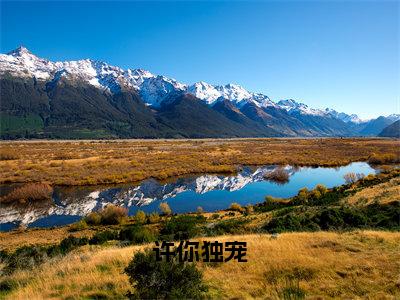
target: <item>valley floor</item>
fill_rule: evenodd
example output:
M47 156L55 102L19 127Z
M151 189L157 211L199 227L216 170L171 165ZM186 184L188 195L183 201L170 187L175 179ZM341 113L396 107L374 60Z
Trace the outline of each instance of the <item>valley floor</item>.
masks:
M87 185L129 183L140 181L151 177L162 180L172 177L196 173L235 173L239 166L248 165L287 164L302 166L339 166L358 161L368 161L372 163L395 163L400 161L400 140L368 138L322 138L304 139L266 138L264 139L215 139L193 140L155 140L71 141L14 141L0 142L0 183L46 182L51 185Z

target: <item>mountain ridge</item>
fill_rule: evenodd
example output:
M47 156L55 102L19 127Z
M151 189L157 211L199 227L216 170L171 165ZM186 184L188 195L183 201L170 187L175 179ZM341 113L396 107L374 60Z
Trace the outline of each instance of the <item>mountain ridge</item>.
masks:
M22 46L6 54L0 54L0 82L5 89L2 93L1 114L6 121L1 124L1 138L13 138L15 134L9 128L16 119L18 123L39 124L39 132L34 130L33 136L48 137L49 125L56 131L61 131L54 126L67 126L70 131L72 122L77 122L77 129L86 131L97 130L109 132L103 137L241 137L266 136L329 136L376 135L383 129L382 124L386 125L399 119L399 115L391 115L380 122L362 121L356 114L348 115L328 108L324 110L316 109L291 99L274 102L265 94L249 92L238 84L212 85L202 81L188 85L162 75L155 75L143 69L122 69L103 62L89 59L74 61L54 62L38 57ZM30 129L27 124L28 131L19 136L30 137ZM71 105L82 112L71 109L62 106ZM194 122L199 133L193 132ZM203 119L203 124L199 124L198 119ZM165 107L172 109L167 113ZM192 123L187 119L190 114ZM210 119L201 117L206 114ZM34 115L34 120L29 116Z

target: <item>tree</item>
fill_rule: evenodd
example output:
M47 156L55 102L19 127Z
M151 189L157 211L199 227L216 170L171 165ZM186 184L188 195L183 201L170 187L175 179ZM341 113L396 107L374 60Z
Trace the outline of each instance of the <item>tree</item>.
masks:
M125 269L125 273L129 276L129 280L134 288L134 292L127 295L131 299L203 299L208 289L203 280L202 272L197 269L195 265L178 261L177 256L170 261L163 260L157 261L154 251L148 250L145 252L139 252L135 254L132 260Z

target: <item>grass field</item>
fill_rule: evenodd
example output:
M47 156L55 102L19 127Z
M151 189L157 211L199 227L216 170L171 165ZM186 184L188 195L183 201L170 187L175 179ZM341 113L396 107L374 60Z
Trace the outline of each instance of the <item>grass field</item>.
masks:
M29 182L46 182L52 185L87 185L136 182L150 177L161 179L186 174L208 172L236 172L239 166L248 165L285 164L319 166L338 166L357 161L370 161L376 163L394 163L400 161L400 141L385 139L351 139L325 138L323 139L232 139L216 140L212 139L200 140L127 140L105 141L21 141L0 143L0 183Z
M306 296L329 298L347 298L394 299L400 297L400 232L359 231L347 233L321 232L311 233L283 233L276 239L271 239L267 234L213 237L213 240L224 241L247 241L247 263L230 262L212 266L199 264L199 268L204 271L205 282L210 286L211 297L244 299L249 298L280 298L285 290L297 285ZM121 248L114 246L103 247L95 246L86 246L58 260L54 260L33 271L19 271L14 273L11 278L16 284L15 290L7 296L8 299L95 298L106 298L121 299L130 288L127 276L122 272L135 252L154 245L146 245Z

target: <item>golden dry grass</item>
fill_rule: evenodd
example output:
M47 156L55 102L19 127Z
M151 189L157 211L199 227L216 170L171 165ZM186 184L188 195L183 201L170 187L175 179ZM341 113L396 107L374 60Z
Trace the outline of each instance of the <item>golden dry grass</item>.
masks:
M355 205L368 205L376 201L383 204L388 203L395 201L400 201L400 178L396 177L387 182L382 183L380 184L365 188L357 192L353 195L346 198L341 201Z
M344 298L395 299L400 297L400 232L359 231L347 233L320 232L312 233L283 233L276 239L271 239L269 235L224 236L212 238L219 241L247 241L247 263L227 262L214 267L198 264L204 272L204 278L211 288L210 292L212 297L236 299L265 298L276 299L288 284L284 277L298 270L307 274L307 278L299 281L300 288L305 291L307 296L313 298ZM116 299L121 298L129 288L128 277L121 272L136 252L147 246L136 246L121 248L115 246L103 247L92 247L86 246L60 259L47 263L42 267L32 271L18 271L11 277L19 283L18 288L8 295L9 299L77 298L92 297L101 295Z
M129 140L107 141L31 141L1 142L0 147L4 153L16 153L16 155L0 161L0 183L23 182L47 182L51 184L74 185L121 183L138 181L151 177L161 179L186 174L206 172L235 172L238 165L290 164L297 165L311 165L332 166L343 165L356 161L366 161L371 157L388 157L400 159L400 141L385 139L349 139L328 138L324 139L225 139L187 140Z

